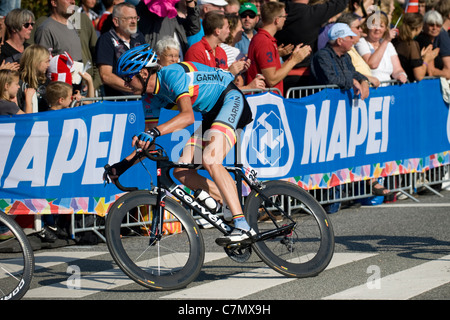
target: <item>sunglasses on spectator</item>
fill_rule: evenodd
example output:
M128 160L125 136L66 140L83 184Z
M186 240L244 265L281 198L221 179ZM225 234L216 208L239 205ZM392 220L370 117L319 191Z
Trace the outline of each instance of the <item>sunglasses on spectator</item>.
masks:
M253 19L257 16L256 15L254 12L250 11L251 12L244 12L240 14L240 17L243 18L249 17L249 18Z
M23 26L23 27L27 29L31 26L34 27L35 23L33 22L29 23L31 22L26 22L28 23L24 23Z

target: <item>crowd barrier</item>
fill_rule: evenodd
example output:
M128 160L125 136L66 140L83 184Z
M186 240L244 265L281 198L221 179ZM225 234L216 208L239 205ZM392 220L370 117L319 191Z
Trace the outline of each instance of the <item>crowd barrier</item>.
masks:
M260 179L283 179L291 181L308 190L324 205L329 204L369 198L373 197L371 185L366 182L376 178L388 188L414 200L419 201L414 195L417 190L425 189L439 196L439 186L449 182L450 118L447 106L440 95L439 80L427 79L418 84L399 85L394 82L385 83L389 88L370 89L372 100L364 102L332 86L317 86L292 88L288 91L286 101L273 94L266 96L254 90L247 92L249 102L252 107L255 119L252 129L243 134L243 150L253 149L253 156L242 152L243 164L252 166L250 158L262 165L257 169ZM90 106L84 106L82 113L88 120L89 135L97 137L93 143L91 138L84 144L102 149L104 145L100 137L111 129L111 136L104 139L111 142L108 163L115 163L131 150L123 146L122 152L112 150L112 142L139 131L138 121L143 117L138 115L132 126L115 133L116 124L121 123L120 112L134 104L139 104L140 96L85 98L90 102L108 103L106 108L117 109L109 119L115 124L96 132L91 129L101 123L93 121L97 116ZM90 213L106 213L108 207L118 195L116 190L104 198L98 197L94 205L83 207L80 200L65 206L73 210L60 211L66 195L62 195L59 201L49 201L58 211L40 209L42 213L85 213L71 215L72 236L85 231L93 231L102 237L101 230L105 227L102 219L88 219ZM13 214L27 214L18 210L27 205L28 215L37 204L27 200L15 202L15 198L24 198L39 182L34 180L22 190L9 189L15 184L7 176L14 166L7 166L9 159L0 158L1 189L0 196L0 209ZM328 145L321 159L324 146L320 143L314 145L314 140L304 132L296 132L304 129L310 116L314 114L313 129L319 135L322 115L328 113L329 126L325 135L335 146ZM410 139L408 147L403 153L397 152L398 146L406 136L416 130L408 128L408 120L421 120L414 124L418 131L428 131L429 122L434 123L433 130L415 146L416 137ZM14 135L7 131L12 121L3 123L0 118L0 144L11 157L23 156L22 153L10 151ZM389 135L401 135L400 142L393 141L395 150L390 151L385 142L386 129L384 118L390 107L390 116L405 120L389 127ZM15 145L30 147L32 143L43 142L37 138L31 142L27 135L31 136L40 121L30 114L20 118L24 122L36 121L23 140L15 141ZM44 173L47 179L58 177L62 181L71 171L66 169L53 170L50 162ZM72 165L78 149L72 146L61 160ZM57 198L50 187L40 189L34 197ZM366 139L372 142L362 141L363 113L369 120ZM36 165L39 157L32 153L24 156L28 158L28 168ZM101 171L101 165L88 166L87 161L80 170L94 169L97 174ZM301 147L306 142L311 144L309 160L304 157L306 149ZM49 113L50 128L59 126L51 119L56 113ZM85 130L74 121L75 130L79 135ZM90 194L90 188L83 189L78 199ZM266 133L268 126L279 131L276 135ZM347 130L338 128L339 120L347 123ZM36 220L35 227L39 228L41 214L35 214ZM348 161L352 152L361 162ZM50 151L54 161L60 149ZM365 154L374 144L378 151ZM281 150L285 147L297 146L294 156L292 149ZM427 117L420 110L425 108L432 114ZM289 131L283 122L288 119L291 123ZM44 135L52 137L52 132L48 127ZM338 110L350 111L341 117ZM135 225L136 221L128 221L124 224ZM355 120L358 124L354 129L351 125ZM292 135L299 138L293 144ZM385 152L392 153L390 157L383 156ZM132 117L127 113L128 125ZM357 141L352 142L351 131ZM262 145L266 150L255 150ZM65 144L56 140L59 147ZM430 137L437 141L430 144ZM256 139L260 145L253 145ZM99 163L99 156L93 158ZM89 159L89 152L84 156ZM168 112L167 117L174 116ZM172 138L169 144L177 139Z

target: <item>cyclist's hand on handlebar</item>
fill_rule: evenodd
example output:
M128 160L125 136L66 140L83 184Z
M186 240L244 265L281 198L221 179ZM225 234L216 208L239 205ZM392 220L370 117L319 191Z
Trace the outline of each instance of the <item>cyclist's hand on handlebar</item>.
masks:
M156 137L157 137L161 134L160 133L158 129L154 128L149 131L143 132L142 132L134 136L132 142L132 146L133 146L144 149L145 150L149 148Z
M103 181L106 183L104 184L112 182L115 184L115 181L119 178L120 174L118 174L117 169L113 166L115 165L111 166L107 165L106 167L105 165L105 170L103 174Z

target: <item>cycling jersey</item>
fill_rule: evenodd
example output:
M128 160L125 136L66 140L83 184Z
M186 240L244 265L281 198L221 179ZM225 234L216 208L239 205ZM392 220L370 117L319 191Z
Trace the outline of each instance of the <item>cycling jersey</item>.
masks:
M162 68L157 74L155 90L153 95L144 95L143 102L146 122L157 122L162 108L171 109L176 109L178 98L189 96L194 110L203 114L201 133L205 133L209 128L222 132L227 138L231 146L236 142L236 129L244 128L252 119L251 110L242 92L233 83L234 77L230 72L193 62L183 62ZM196 133L189 144L199 144L200 135Z
M184 96L189 96L194 110L202 113L206 113L212 109L222 93L234 79L234 76L230 73L221 69L214 68L193 62L184 62L170 65L161 69L157 74L155 91L153 95L145 95L142 100L146 119L151 118L158 118L160 113L161 108L171 109L176 107L177 100Z

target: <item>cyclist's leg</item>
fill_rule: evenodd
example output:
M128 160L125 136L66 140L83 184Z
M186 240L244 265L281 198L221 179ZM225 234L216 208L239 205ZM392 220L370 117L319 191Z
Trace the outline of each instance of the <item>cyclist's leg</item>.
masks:
M209 173L211 177L216 184L224 200L227 204L232 214L235 227L240 230L235 230L232 235L219 238L220 244L226 244L228 242L243 241L254 235L254 231L250 228L244 216L237 191L235 181L222 164L227 154L236 143L236 129L240 129L248 123L247 119L251 117L251 113L244 96L238 89L231 88L226 94L221 108L210 128L206 131L204 139L206 143L205 149L203 153L203 165Z
M198 189L204 190L210 194L215 200L222 204L223 204L222 197L219 190L213 181L199 174L196 169L179 168L175 168L173 173L175 178L181 182L184 185L193 190ZM194 133L185 146L178 162L183 163L187 163L202 164L202 155L204 143L202 137L201 129Z

